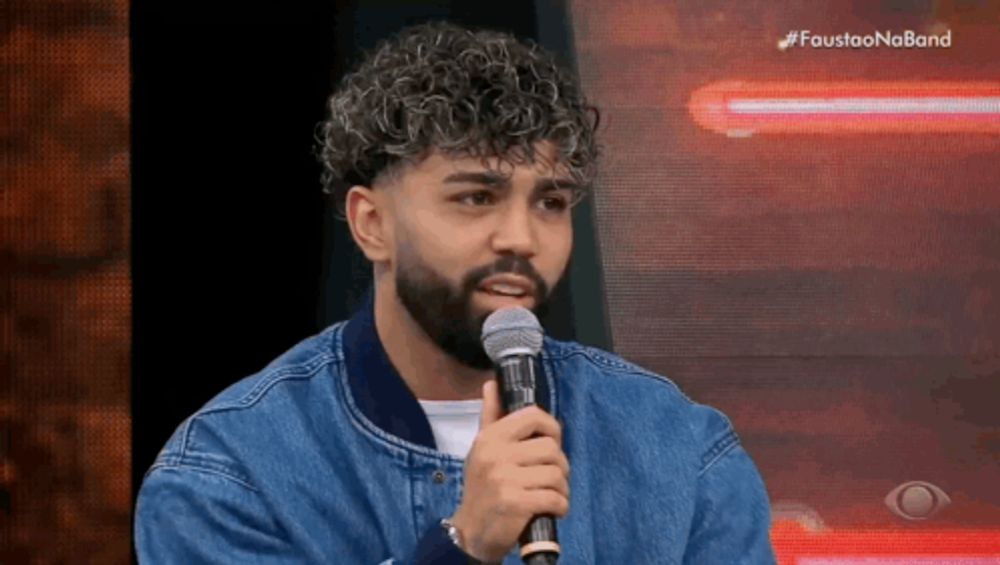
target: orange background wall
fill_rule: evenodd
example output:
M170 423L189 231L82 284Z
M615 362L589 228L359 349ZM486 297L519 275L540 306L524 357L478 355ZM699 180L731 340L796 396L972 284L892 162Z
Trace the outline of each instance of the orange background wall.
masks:
M129 264L129 51L127 2L115 0L14 0L5 4L0 39L3 173L0 182L0 417L3 495L0 516L0 563L123 563L129 561L131 500L129 387L131 291Z

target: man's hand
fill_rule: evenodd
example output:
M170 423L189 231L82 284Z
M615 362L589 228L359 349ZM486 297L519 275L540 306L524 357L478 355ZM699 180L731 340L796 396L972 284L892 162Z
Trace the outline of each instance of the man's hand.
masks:
M483 388L483 407L479 431L466 461L463 499L452 520L461 534L465 552L480 561L499 562L512 549L531 518L536 515L547 514L561 517L567 514L569 507L569 462L561 448L562 432L558 421L538 407L527 407L501 418L502 410L496 381L488 381Z

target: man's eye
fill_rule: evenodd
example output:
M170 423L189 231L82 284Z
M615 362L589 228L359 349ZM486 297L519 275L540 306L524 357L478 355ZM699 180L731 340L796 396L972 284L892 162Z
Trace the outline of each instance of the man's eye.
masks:
M553 197L541 199L543 206L546 210L560 212L566 210L569 206L569 205L565 198Z
M476 206L480 206L494 202L494 197L492 193L488 191L479 191L462 196L459 200L459 202Z

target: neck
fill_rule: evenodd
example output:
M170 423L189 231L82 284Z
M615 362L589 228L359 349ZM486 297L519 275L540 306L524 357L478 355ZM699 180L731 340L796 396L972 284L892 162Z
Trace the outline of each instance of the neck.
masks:
M480 370L465 366L440 349L414 320L399 299L391 280L383 280L376 284L374 302L375 327L380 340L389 359L416 398L422 400L466 400L482 398L482 384L495 377L492 369Z

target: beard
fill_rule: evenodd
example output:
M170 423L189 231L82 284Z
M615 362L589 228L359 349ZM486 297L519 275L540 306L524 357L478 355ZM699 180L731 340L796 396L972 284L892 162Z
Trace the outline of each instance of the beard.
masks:
M401 250L395 281L398 296L410 315L434 343L449 356L468 367L481 370L490 369L493 365L481 342L482 325L491 312L477 314L473 309L473 296L481 282L487 278L499 274L516 274L526 277L534 283L534 306L531 310L540 318L548 311L548 286L526 258L506 254L493 264L473 269L464 276L457 287L428 265L420 261L417 255L410 250Z

